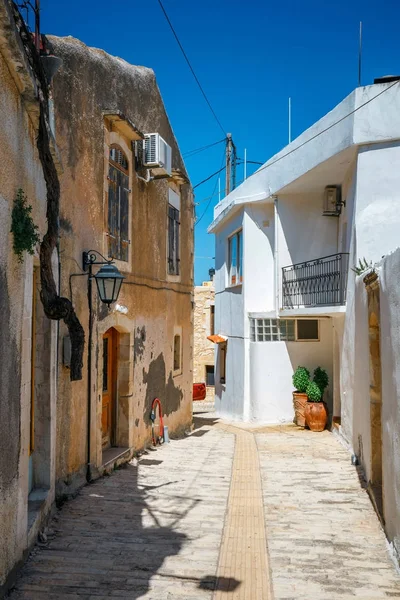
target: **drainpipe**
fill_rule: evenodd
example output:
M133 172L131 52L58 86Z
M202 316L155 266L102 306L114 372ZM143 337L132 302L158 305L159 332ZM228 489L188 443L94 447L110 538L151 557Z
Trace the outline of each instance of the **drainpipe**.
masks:
M92 295L92 265L89 261L88 268L89 272L88 277L88 297L89 319L88 353L88 373L87 377L88 381L87 416L87 467L86 478L89 483L92 479L91 466L91 394L92 380L91 376L92 362L92 338L93 318Z
M278 201L278 197L273 195L274 203L274 277L275 299L275 309L276 315L278 318L279 310L279 267L278 244L279 222Z

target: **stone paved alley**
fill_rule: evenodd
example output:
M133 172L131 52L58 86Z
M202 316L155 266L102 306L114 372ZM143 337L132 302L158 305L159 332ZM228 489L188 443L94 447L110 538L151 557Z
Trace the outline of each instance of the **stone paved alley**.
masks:
M217 421L212 415L199 413L197 417L197 428L189 437L171 443L83 489L77 498L64 504L51 525L49 539L33 552L11 596L12 600L99 600L105 598L164 600L184 599L302 600L400 598L400 578L390 557L384 535L366 492L361 485L348 453L330 432L313 433L292 427L243 428Z

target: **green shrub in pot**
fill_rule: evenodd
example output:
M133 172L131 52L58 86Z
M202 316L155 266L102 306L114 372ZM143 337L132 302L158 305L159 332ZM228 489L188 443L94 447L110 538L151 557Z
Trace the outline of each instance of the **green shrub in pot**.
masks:
M308 398L309 402L321 402L322 394L321 390L317 383L314 381L310 381L306 389L306 391Z
M321 398L323 394L329 383L329 378L327 373L326 370L322 369L321 367L317 367L314 371L313 382L315 382L318 386L321 391Z
M310 372L304 367L298 366L292 378L293 385L297 392L306 393L307 387L310 382Z

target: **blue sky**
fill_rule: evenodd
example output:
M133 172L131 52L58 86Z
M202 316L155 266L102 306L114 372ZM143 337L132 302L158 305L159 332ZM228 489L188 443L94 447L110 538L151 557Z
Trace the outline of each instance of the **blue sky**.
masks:
M399 42L400 3L396 0L330 0L285 0L278 2L231 0L204 0L194 3L183 0L163 0L164 6L218 117L226 132L231 132L241 158L246 147L248 160L265 161L287 144L288 134L288 97L292 97L292 139L298 135L332 108L358 85L358 41L359 21L363 20L363 85L372 83L375 76L400 73L400 47ZM113 2L109 0L41 0L43 32L77 37L89 45L101 48L134 64L144 65L154 69L169 117L183 154L207 144L220 140L223 136L195 82L156 0ZM218 197L216 195L195 231L195 283L208 278L208 270L213 264L214 251L214 238L206 233ZM223 149L221 144L185 160L193 186L220 168ZM207 205L204 199L212 195L218 180L214 179L196 189L197 214L201 216ZM243 167L238 168L238 181L243 178Z

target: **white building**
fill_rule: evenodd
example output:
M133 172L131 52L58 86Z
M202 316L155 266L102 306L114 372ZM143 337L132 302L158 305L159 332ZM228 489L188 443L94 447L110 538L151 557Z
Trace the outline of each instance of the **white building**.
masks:
M391 78L374 85L358 88L330 112L270 160L215 207L214 220L208 230L216 235L216 310L215 333L221 335L216 354L216 409L221 415L232 418L270 423L292 421L294 414L292 400L292 374L299 364L312 370L319 365L327 370L330 380L326 398L332 415L341 421L343 433L354 447L354 427L353 398L355 393L354 366L357 362L355 283L356 275L351 269L361 257L374 264L400 244L400 83Z

